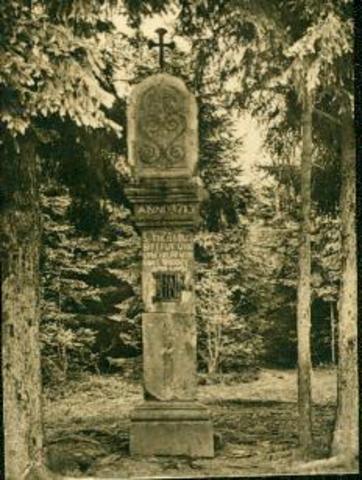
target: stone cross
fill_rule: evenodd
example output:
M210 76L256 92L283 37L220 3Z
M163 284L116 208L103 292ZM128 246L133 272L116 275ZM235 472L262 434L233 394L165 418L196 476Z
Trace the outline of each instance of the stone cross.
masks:
M125 191L133 205L135 222L142 235L142 296L144 307L142 319L144 387L144 402L136 407L131 416L130 446L131 454L150 455L185 455L193 457L213 457L213 432L208 410L196 401L197 382L196 369L196 336L194 286L194 233L199 222L199 205L205 193L196 174L198 150L197 109L196 102L181 80L167 74L159 74L150 77L139 84L132 93L128 108L128 154L132 172L132 182Z
M159 43L154 42L153 40L149 40L148 44L149 48L159 47L159 62L161 71L163 70L164 66L164 49L167 47L172 49L175 47L175 43L173 41L165 44L163 38L167 31L165 28L158 28L155 33L158 33L159 39Z

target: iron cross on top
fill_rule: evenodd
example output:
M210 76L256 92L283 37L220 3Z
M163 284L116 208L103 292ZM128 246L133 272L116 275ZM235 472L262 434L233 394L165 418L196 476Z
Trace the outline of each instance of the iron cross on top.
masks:
M149 40L148 43L149 48L158 47L159 47L159 59L160 69L163 70L164 66L164 49L167 47L171 49L175 49L175 42L164 43L164 39L163 41L164 36L167 32L168 31L164 28L160 28L156 29L156 33L158 33L159 39L159 43L154 42L153 40Z

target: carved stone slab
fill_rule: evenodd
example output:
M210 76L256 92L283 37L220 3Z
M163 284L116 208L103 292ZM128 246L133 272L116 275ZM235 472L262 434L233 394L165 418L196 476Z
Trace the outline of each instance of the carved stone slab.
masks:
M134 219L137 226L141 228L176 228L178 227L197 228L201 220L199 213L200 208L200 204L206 197L206 191L198 181L197 177L189 178L161 178L142 179L129 185L126 189L126 194L134 206Z
M196 360L196 331L194 281L194 236L200 222L199 209L205 194L196 170L198 152L197 111L195 99L181 80L166 74L158 74L148 78L134 88L128 107L128 160L132 170L132 180L125 191L134 209L134 221L142 236L142 296L144 311L142 318L145 403L136 407L131 418L130 450L132 454L151 455L185 455L194 457L213 456L213 437L212 426L207 410L196 402L197 389Z
M173 312L194 314L193 275L194 268L193 247L193 234L184 230L176 229L157 229L143 232L142 237L143 262L142 271L142 296L146 312Z
M162 73L149 77L135 87L132 93L128 107L128 150L129 162L136 178L153 178L192 177L197 161L197 108L195 100L181 80L170 75Z
M194 400L196 396L196 325L193 317L188 314L176 313L145 313L142 318L143 328L144 387L146 400L168 401L173 400Z

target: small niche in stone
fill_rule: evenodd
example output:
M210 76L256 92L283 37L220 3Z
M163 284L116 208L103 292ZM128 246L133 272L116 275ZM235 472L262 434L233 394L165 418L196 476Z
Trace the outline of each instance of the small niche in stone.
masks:
M184 275L180 272L156 272L153 274L156 281L156 294L153 299L155 301L173 301L181 299L181 293L184 286Z

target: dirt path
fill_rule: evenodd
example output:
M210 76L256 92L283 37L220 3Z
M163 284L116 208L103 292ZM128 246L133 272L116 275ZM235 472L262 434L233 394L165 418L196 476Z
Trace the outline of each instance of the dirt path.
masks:
M296 374L292 371L264 370L258 380L250 383L232 386L217 385L200 387L199 397L209 408L213 419L216 436L216 454L214 459L197 460L168 458L131 458L128 451L129 412L142 397L140 386L127 383L116 377L94 377L79 390L66 398L48 403L45 410L46 432L50 465L55 470L74 476L94 476L106 478L123 478L149 476L208 477L218 475L259 475L269 473L293 473L297 442L296 419ZM315 372L314 393L315 404L313 414L316 458L327 454L329 439L333 428L335 389L335 373L327 370Z

